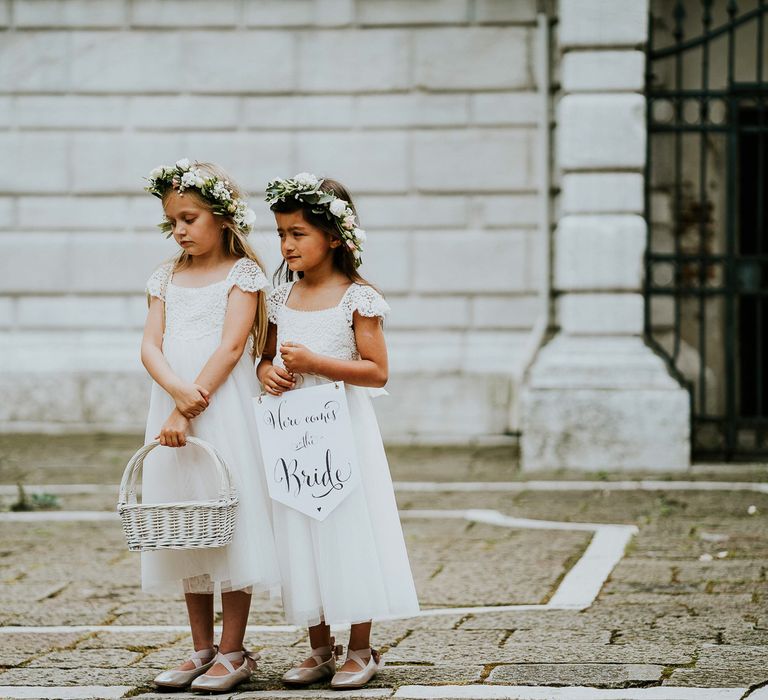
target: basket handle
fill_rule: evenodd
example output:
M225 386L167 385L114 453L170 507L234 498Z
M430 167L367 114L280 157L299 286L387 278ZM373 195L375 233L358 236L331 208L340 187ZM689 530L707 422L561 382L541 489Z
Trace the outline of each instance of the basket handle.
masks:
M145 445L135 452L125 467L120 486L118 501L118 505L136 501L136 481L142 468L144 459L155 448L161 444L156 440ZM216 468L219 479L219 498L224 499L235 495L231 472L227 464L215 448L209 442L191 436L187 438L187 443L200 447L210 456Z

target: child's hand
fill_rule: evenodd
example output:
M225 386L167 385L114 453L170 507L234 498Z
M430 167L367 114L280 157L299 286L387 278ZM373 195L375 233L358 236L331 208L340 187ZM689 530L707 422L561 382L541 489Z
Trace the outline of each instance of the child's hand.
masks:
M294 388L296 383L293 374L282 368L271 365L268 370L264 375L262 383L267 393L277 396L280 396L283 392Z
M155 439L159 439L161 445L171 447L182 447L186 445L186 435L189 429L189 420L180 413L178 409L174 409L160 431L159 435L155 436Z
M209 404L209 392L202 386L192 383L181 383L174 391L172 396L179 411L186 418L191 419L197 416L205 410Z
M291 342L285 342L280 347L280 352L283 363L288 371L292 373L312 373L316 355L303 345Z

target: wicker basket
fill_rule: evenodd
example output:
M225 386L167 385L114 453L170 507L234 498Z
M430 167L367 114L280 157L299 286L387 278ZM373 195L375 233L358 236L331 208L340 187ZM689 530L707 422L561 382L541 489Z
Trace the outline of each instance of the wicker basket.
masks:
M230 542L232 538L238 500L232 481L229 468L213 446L202 440L189 436L186 442L204 449L215 465L219 479L218 499L206 501L138 504L135 491L136 480L148 453L159 445L158 441L151 442L138 450L129 461L124 471L120 487L117 510L121 517L128 548L133 551L142 551L162 549L192 549L221 547Z

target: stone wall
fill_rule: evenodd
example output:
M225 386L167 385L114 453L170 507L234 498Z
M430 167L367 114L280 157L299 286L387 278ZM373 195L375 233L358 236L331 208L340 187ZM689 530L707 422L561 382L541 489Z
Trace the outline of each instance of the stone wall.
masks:
M158 201L142 192L142 177L155 165L185 157L221 162L252 192L259 219L253 238L272 270L279 260L269 212L258 204L267 179L304 170L338 177L353 189L369 239L362 272L385 291L394 311L387 325L392 364L391 397L378 402L383 428L390 437L438 440L504 432L522 350L541 307L536 298L539 265L537 127L540 103L535 86L536 1L532 0L57 0L2 0L0 8L0 382L5 399L0 410L1 429L133 428L142 424L148 387L137 357L146 305L142 286L153 268L174 249L154 227L160 216ZM601 320L580 292L563 311L565 323L591 327ZM634 329L641 318L637 295L622 293L614 312ZM639 175L627 175L620 211L638 208ZM563 67L572 84L598 72L601 85L612 76L570 62ZM633 119L642 97L628 93L616 106ZM597 119L591 138L622 138ZM577 191L588 175L578 175L565 195L583 207ZM592 102L574 96L565 110L593 109ZM636 265L617 254L617 265L634 279ZM621 218L630 238L637 217ZM622 52L621 61L640 60L633 52Z

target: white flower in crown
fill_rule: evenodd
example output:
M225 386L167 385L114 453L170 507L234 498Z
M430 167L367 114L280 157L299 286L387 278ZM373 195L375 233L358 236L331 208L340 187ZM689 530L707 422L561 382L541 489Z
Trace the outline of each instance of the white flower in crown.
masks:
M162 199L170 190L176 190L180 193L189 188L197 189L201 197L210 204L213 213L222 216L231 216L244 235L248 234L256 218L255 212L249 208L245 201L235 196L228 180L222 180L214 175L206 176L200 168L193 168L188 158L177 160L174 166L158 166L150 172L145 190ZM170 237L172 229L167 221L159 225L161 229Z
M336 198L330 203L329 208L331 213L337 218L346 216L347 207L348 203L344 200L339 198Z
M303 172L293 176L296 183L302 187L313 188L319 184L319 180L314 174Z
M343 219L342 225L345 230L351 230L355 228L356 221L353 214L347 214Z
M358 243L363 243L366 241L367 237L365 230L359 228L355 228L352 232L353 236Z

